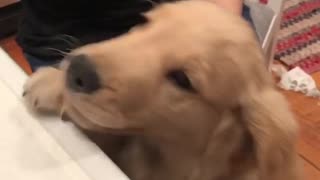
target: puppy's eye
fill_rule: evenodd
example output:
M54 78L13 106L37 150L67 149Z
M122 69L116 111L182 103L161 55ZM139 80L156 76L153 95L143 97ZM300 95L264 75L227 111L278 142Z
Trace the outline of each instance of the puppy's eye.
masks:
M167 74L167 78L177 86L181 88L186 90L193 91L194 89L190 80L184 71L180 70L176 70L172 71Z

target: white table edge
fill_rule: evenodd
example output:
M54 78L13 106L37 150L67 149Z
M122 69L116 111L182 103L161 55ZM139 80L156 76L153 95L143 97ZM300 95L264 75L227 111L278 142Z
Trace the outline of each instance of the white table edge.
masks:
M118 180L128 180L128 178L107 156L92 142L75 127L62 121L57 117L41 117L41 119L36 119L41 125L49 133L74 161L76 161L85 173L93 180L103 180L107 179ZM24 101L21 95L23 90L23 83L27 80L28 76L6 53L3 49L0 48L0 60L1 64L0 69L0 81L6 84L17 97L20 101ZM68 138L64 138L58 135L57 129L62 129L62 127L64 132L67 132ZM81 153L77 152L77 147L74 147L75 141L78 146L82 148ZM90 153L90 156L84 158L80 156L84 153ZM69 142L72 140L72 143Z

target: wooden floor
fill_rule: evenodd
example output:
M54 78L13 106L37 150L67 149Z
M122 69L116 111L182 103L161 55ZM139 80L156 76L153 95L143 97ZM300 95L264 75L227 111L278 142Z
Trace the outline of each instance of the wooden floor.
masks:
M288 99L293 109L300 124L301 128L301 132L300 139L298 144L299 150L300 155L304 162L305 172L305 180L320 180L320 100L315 99L306 97L300 94L286 91L283 91L283 93ZM22 54L21 50L16 43L13 38L8 38L0 41L0 46L2 46L9 54L27 73L31 73L30 69ZM314 79L316 80L318 85L320 85L320 72L313 74Z

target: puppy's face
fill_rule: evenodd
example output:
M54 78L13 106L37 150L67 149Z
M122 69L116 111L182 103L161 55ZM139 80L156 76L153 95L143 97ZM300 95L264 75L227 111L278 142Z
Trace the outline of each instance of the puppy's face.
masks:
M236 17L223 11L211 3L194 1L163 5L147 14L148 23L134 29L129 33L121 37L105 42L89 45L76 50L69 56L65 67L66 77L65 97L66 101L65 108L69 115L81 126L88 129L106 131L129 132L139 132L151 130L161 132L168 128L181 133L206 129L218 121L219 112L224 109L235 107L247 91L248 87L262 85L267 81L261 73L263 66L263 59L251 29L240 17Z

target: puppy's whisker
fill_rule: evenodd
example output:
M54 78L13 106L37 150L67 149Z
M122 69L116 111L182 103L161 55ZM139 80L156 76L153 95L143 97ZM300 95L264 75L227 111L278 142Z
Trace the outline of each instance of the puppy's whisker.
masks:
M68 47L72 49L74 49L82 45L83 44L80 40L75 37L65 34L61 34L63 35L57 35L55 38L55 39L60 40L67 44Z
M156 6L160 4L152 0L144 0L146 1L150 3L151 3L152 6Z
M67 51L70 52L74 50L74 48L66 48Z
M46 49L51 50L57 52L64 57L68 55L69 55L69 53L55 48L48 48Z
M62 37L57 37L57 39L59 39L63 41L69 45L70 46L74 46L75 44L75 43Z
M81 45L82 43L79 39L73 36L66 34L64 34L62 35L70 39L70 43L73 43L73 45Z

